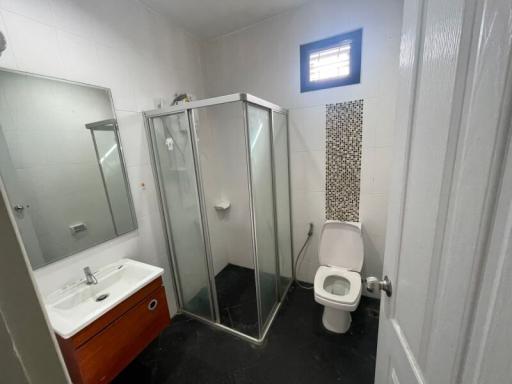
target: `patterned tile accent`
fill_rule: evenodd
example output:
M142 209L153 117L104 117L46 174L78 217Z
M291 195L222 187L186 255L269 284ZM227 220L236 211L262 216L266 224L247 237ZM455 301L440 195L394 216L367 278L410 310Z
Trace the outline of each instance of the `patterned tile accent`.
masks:
M361 170L363 113L363 100L356 100L347 102L327 105L326 111L326 220L359 221L360 182Z

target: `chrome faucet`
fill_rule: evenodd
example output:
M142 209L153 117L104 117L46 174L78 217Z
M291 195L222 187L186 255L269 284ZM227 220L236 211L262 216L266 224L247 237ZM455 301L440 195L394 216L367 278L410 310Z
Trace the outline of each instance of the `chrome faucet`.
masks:
M86 284L89 285L97 284L98 282L96 278L92 272L91 273L90 267L86 266L83 270L85 274L86 280Z

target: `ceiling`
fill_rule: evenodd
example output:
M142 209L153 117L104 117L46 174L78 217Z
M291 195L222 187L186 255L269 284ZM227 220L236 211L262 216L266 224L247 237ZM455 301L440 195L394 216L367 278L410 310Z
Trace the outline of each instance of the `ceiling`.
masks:
M217 37L246 27L272 16L302 4L309 0L142 0L155 11L163 13L187 30L199 37L208 39Z

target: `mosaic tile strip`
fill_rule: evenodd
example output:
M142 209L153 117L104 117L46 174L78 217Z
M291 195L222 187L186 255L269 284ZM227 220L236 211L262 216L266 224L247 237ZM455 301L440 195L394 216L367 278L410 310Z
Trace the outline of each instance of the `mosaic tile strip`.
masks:
M362 139L363 117L363 99L346 102L326 105L326 220L359 221L360 182L361 172Z

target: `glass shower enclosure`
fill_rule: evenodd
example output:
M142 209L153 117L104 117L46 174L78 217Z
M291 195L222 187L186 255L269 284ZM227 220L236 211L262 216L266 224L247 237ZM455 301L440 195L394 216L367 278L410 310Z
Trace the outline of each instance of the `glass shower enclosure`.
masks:
M293 279L289 167L288 117L285 109L248 94L235 94L196 101L144 113L154 173L159 194L162 217L166 231L176 294L180 311L254 342L262 342Z

